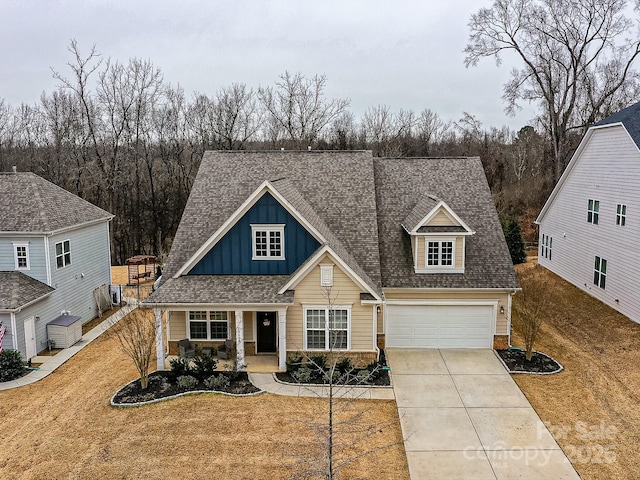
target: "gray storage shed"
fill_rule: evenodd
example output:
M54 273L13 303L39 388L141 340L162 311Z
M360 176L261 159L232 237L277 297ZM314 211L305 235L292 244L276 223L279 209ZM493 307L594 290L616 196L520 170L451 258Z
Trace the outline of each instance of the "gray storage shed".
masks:
M63 314L53 320L47 324L48 339L54 342L54 348L68 348L82 339L82 328L81 317Z

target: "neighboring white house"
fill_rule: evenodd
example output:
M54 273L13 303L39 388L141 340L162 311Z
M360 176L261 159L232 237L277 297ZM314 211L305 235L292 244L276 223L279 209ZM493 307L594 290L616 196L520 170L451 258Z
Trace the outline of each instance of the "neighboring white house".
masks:
M0 323L6 327L6 334L2 341L3 347L19 350L27 360L46 348L49 337L47 325L54 320L86 322L97 316L97 306L93 291L111 282L110 264L109 223L114 216L101 209L32 173L24 172L0 173Z
M640 103L636 103L599 122L588 130L563 174L536 220L539 227L539 263L568 281L640 324L640 271L638 264L640 243Z

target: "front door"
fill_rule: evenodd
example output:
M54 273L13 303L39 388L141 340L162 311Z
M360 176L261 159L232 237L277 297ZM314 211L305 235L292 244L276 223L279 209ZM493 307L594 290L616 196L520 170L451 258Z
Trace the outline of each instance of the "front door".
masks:
M257 326L257 353L276 353L276 312L257 312L256 316Z
M25 340L26 358L29 359L37 355L35 326L34 317L31 317L24 320Z

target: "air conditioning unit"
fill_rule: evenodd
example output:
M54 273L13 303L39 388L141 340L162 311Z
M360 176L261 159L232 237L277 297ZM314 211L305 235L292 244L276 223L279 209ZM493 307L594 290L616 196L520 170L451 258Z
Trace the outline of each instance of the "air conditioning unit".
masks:
M120 305L122 300L122 286L120 285L111 285L110 288L110 292L113 306L114 305Z

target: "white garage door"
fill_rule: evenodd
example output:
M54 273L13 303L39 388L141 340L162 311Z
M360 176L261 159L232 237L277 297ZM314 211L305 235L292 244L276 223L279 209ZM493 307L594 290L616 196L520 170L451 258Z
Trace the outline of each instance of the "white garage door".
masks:
M493 342L494 310L492 305L431 305L425 306L387 305L387 323L386 346L400 348L492 348Z

